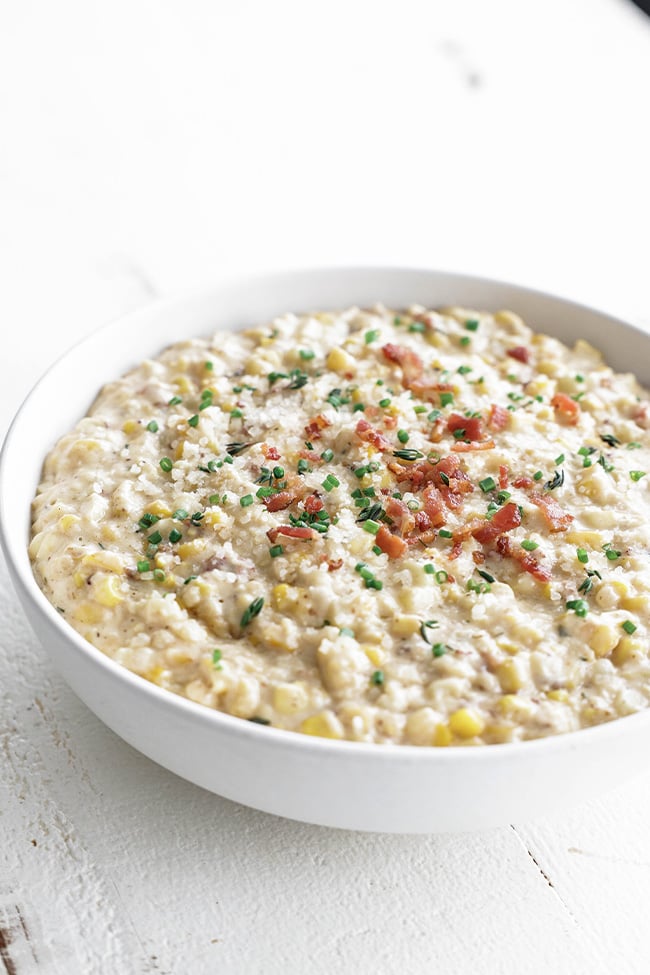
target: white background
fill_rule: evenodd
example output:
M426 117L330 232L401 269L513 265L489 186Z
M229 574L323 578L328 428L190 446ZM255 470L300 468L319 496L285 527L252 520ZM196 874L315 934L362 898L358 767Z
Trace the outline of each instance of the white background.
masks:
M152 298L213 283L224 271L328 263L412 263L491 275L558 292L648 324L650 22L625 0L483 0L375 2L230 2L8 0L0 6L0 328L3 339L0 434L38 374L72 342L103 322ZM245 809L188 785L138 755L99 723L57 677L15 602L4 563L0 564L0 930L0 960L8 973L142 973L268 975L363 973L641 973L649 970L650 775L552 822L516 825L481 835L417 837L369 836L298 825Z

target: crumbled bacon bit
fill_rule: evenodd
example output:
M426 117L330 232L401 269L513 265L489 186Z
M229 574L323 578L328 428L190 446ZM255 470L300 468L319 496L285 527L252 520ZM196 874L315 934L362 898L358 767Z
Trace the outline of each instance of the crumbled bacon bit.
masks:
M331 423L323 414L319 414L314 417L305 425L304 430L306 436L308 440L320 439L322 430L332 425Z
M314 514L323 509L324 504L321 498L316 494L311 494L304 500L304 509L310 514Z
M475 451L483 451L493 449L496 447L494 440L478 441L473 441L469 443L461 442L455 443L451 448L454 453L463 453Z
M540 581L545 582L549 582L552 576L549 568L540 564L536 558L517 545L514 545L507 536L503 535L497 539L496 544L497 549L502 556L511 558L519 563L524 570Z
M447 420L447 429L451 434L458 430L464 430L464 434L463 439L467 441L479 441L483 438L482 417L466 417L457 413L452 413Z
M388 343L382 347L382 352L387 360L398 364L402 368L403 374L403 385L408 389L412 382L421 376L424 368L422 361L418 355L408 347Z
M327 560L328 570L329 572L336 571L343 566L343 559L340 558L335 560Z
M508 356L523 363L528 364L530 360L530 353L528 348L523 346L517 346L507 351Z
M522 476L517 478L513 481L513 486L517 488L525 489L529 489L534 485L534 481L530 478L526 476Z
M485 521L471 532L474 538L482 544L487 544L493 541L506 532L518 527L521 523L521 514L517 505L512 501L497 510L490 521Z
M579 403L564 393L556 393L551 400L551 404L559 418L569 425L577 425L581 411Z
M278 493L262 499L262 500L268 511L273 512L283 510L290 506L297 499L297 495L290 491L283 490Z
M407 545L405 541L398 536L392 534L383 524L375 537L376 544L381 550L391 558L397 558L404 554L407 549Z
M423 533L421 532L429 531L432 527L431 519L428 513L424 510L416 512L415 517L415 526L418 532Z
M472 557L475 564L479 565L485 563L485 556L483 552L479 549L475 549L472 553Z
M262 450L266 459L276 461L280 459L281 455L277 448L264 443L262 445Z
M499 486L501 490L505 490L508 486L508 469L506 465L499 465Z
M507 427L510 421L510 412L505 408L497 404L491 404L488 420L488 426L495 431L502 431Z
M439 394L445 392L455 392L455 386L450 383L424 379L416 379L408 383L404 382L405 387L411 390L411 392L421 399L434 402L438 400Z
M462 540L454 540L453 545L449 552L448 556L448 560L451 561L456 560L460 555L462 551Z
M572 515L564 511L564 510L554 498L547 494L535 494L531 496L531 500L536 506L540 508L549 527L551 533L556 533L566 531L574 519Z
M274 543L279 535L290 538L302 540L309 540L315 538L318 533L308 526L294 526L282 525L268 530L266 534L270 541Z
M443 498L439 490L432 484L428 484L423 491L424 509L430 520L433 527L440 527L445 524L444 505Z
M384 451L391 448L390 442L365 419L361 418L358 422L356 428L356 434L365 442L369 443L379 450Z
M416 522L413 514L403 500L390 497L386 502L386 513L394 523L399 533L404 536L409 534L415 526Z

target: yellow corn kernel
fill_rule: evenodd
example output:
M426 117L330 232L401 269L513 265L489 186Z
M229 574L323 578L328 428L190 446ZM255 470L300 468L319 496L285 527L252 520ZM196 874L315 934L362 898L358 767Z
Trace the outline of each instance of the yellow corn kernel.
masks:
M144 510L148 513L156 516L162 518L170 517L172 513L170 508L161 499L157 499L147 504Z
M352 392L351 398L354 403L361 402L363 398L363 394L359 388L355 388Z
M511 694L516 692L522 687L523 683L519 668L515 659L510 658L505 660L496 667L495 672L500 684L502 691L507 694Z
M396 594L397 600L401 607L407 614L412 613L415 607L414 593L411 588L401 588Z
M343 729L340 722L332 712L328 711L323 711L308 718L303 721L299 729L302 733L314 736L335 739L343 739Z
M337 346L329 352L326 362L327 368L338 373L345 373L354 372L356 368L356 360L341 348Z
M393 486L393 476L387 471L385 471L381 474L379 484L380 488L389 488ZM364 476L364 482L366 479Z
M131 419L124 421L122 429L125 434L130 435L137 431L141 425L138 421Z
M221 510L215 509L214 510L206 511L203 520L203 524L208 524L214 526L221 524L223 519Z
M612 653L611 658L612 662L617 666L621 666L631 659L642 656L643 648L641 642L637 639L626 635L620 639Z
M569 694L567 690L563 688L555 689L554 690L548 691L546 696L550 699L557 702L566 703L569 698Z
M104 524L101 528L101 534L103 541L108 542L112 542L116 540L119 534L108 524Z
M383 663L385 655L381 648L368 645L362 645L361 648L364 652L369 660L375 667L379 667Z
M452 734L447 724L441 723L436 726L433 737L433 745L439 747L445 747L450 745L452 740Z
M614 628L604 623L596 626L588 641L589 646L593 650L597 657L604 657L610 654L617 644L620 637Z
M494 315L494 321L516 333L521 335L525 334L527 330L521 317L515 313L506 309L497 311Z
M177 553L182 560L187 560L195 558L205 550L207 544L205 540L201 538L196 538L194 540L182 543L177 547Z
M414 615L402 615L392 619L390 626L394 634L401 636L406 636L415 634L420 629L421 623L418 617Z
M504 639L500 639L496 641L500 649L512 655L516 655L521 649L519 645Z
M438 331L428 330L425 334L425 340L431 345L439 349L447 349L450 344L448 337L443 333Z
M125 570L122 561L121 556L108 550L100 550L100 551L88 554L83 557L80 564L81 568L104 569L116 573L123 574Z
M79 517L73 514L64 514L59 520L57 524L58 529L64 532L68 532L77 526L80 521Z
M624 581L619 579L614 579L609 582L611 586L617 594L621 597L626 597L629 593L629 588L628 584Z
M449 728L454 735L464 739L468 739L481 734L485 727L485 723L481 717L473 710L466 708L461 708L453 713L449 719Z
M173 452L174 458L175 460L179 460L183 458L185 447L186 442L184 439L180 439L175 448Z
M86 576L82 572L77 570L73 575L73 580L76 586L80 587L86 584Z
M103 610L101 606L96 603L85 602L78 605L73 614L74 618L81 623L92 624L99 622L103 619Z
M588 530L573 530L567 532L565 537L567 542L574 545L585 547L589 546L595 549L600 549L603 543L601 532Z
M93 594L96 600L102 605L110 608L115 606L122 601L124 597L121 591L121 583L119 579L116 575L107 575L98 582L93 588Z
M187 375L179 375L171 379L179 393L190 393L193 389L193 384Z
M506 722L489 722L484 729L484 736L489 739L491 743L503 743L511 740L513 732L513 725Z
M157 666L152 668L144 675L147 680L156 684L162 683L163 679L169 676L169 670L161 666Z
M308 700L305 689L300 684L293 684L285 683L276 685L273 691L273 707L278 713L286 715L294 714L302 710L307 706Z
M522 699L512 694L505 694L498 700L497 705L500 712L505 716L522 716L526 714L530 711L530 706Z

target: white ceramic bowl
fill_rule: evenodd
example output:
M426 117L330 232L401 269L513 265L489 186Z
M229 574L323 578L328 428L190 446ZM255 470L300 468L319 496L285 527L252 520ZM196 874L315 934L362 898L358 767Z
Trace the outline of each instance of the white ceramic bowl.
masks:
M45 598L34 581L27 553L31 505L46 452L87 410L99 386L177 339L259 323L285 311L305 311L384 302L387 306L459 304L488 309L510 308L521 314L532 327L571 342L582 336L600 348L615 369L634 371L645 385L650 385L650 336L620 321L562 299L502 283L433 271L383 268L348 268L293 272L230 281L203 295L167 303L159 302L99 330L63 356L38 383L21 408L7 436L0 464L0 525L3 545L19 597L35 630L72 689L115 732L154 761L208 790L262 810L312 823L363 830L399 832L429 832L477 829L542 815L614 785L646 766L650 739L650 710L590 729L546 739L478 748L393 747L325 740L260 726L205 708L155 686L114 663L75 632Z

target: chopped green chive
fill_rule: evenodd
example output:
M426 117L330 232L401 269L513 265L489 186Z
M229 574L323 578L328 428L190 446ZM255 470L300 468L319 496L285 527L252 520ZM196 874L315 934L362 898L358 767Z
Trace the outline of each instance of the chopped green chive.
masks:
M183 536L181 532L178 529L174 528L169 532L169 540L171 543L175 543L181 540Z
M233 442L226 445L226 450L228 454L232 457L236 456L243 452L252 446L252 443Z
M462 366L458 367L457 372L461 375L466 375L472 371L472 367L470 367L466 365L460 365Z
M328 448L320 454L321 458L324 462L329 462L333 459L334 455L333 450Z
M478 330L480 322L476 319L469 319L465 321L465 329L472 332L476 332Z
M375 341L376 341L380 334L378 330L370 330L365 333L364 339L366 344L370 344Z
M382 670L375 670L371 676L371 683L377 686L383 686L385 678Z
M340 484L339 480L332 474L328 474L322 483L322 487L323 487L325 491L330 492L334 488L338 487Z
M239 418L243 417L243 413L241 409L237 408L236 408L230 411L230 417L233 418Z
M168 457L163 457L159 463L162 470L166 472L170 472L173 468L173 464L172 460Z
M148 542L153 545L158 545L162 540L162 534L157 530L147 537Z
M479 481L479 486L482 492L486 493L492 490L496 487L496 483L494 479L490 476L489 476Z
M362 526L365 531L371 534L375 535L378 533L381 526L379 523L371 519L368 519L364 521Z
M348 627L341 627L339 630L339 634L342 636L346 636L352 638L356 637L355 636L354 630Z
M560 471L555 470L553 478L546 482L544 486L547 490L553 490L561 486L564 482L565 477L564 470Z
M438 533L440 537L444 538L448 538L448 539L453 537L453 533L452 532L448 530L443 528L444 529L440 529Z
M280 466L273 467L273 477L278 480L283 478L285 474L284 468Z
M379 406L382 408L387 408L391 403L391 399L389 398L385 398L379 401Z
M626 445L626 449L630 450L635 449L640 449L642 445L638 442L632 441Z
M272 559L281 556L284 552L283 546L278 544L279 545L274 545L269 549L269 553Z
M616 560L621 557L621 551L615 549L608 542L603 548L607 559L612 561Z
M444 407L454 404L454 395L450 392L442 392L440 395L441 406Z
M150 562L147 560L141 560L137 562L137 572L142 573L150 571Z
M301 349L299 352L300 358L305 361L308 361L314 358L315 354L314 350L308 349Z
M180 405L182 402L182 398L178 396L173 396L168 402L168 406L173 406Z
M153 577L155 581L159 582L163 582L165 579L165 571L159 568L153 569Z
M149 513L145 513L139 521L138 524L143 530L148 528L160 520L159 516Z
M465 347L469 345L471 340L469 336L461 336L459 342L460 340L460 345Z
M540 481L543 477L543 473L542 471L538 471L534 473L533 478L536 481Z
M409 432L403 429L399 429L397 435L397 437L400 443L405 444L409 441Z
M191 575L184 579L183 585L187 585L196 580L199 577L196 575Z
M245 495L240 498L240 506L245 507L250 506L255 501L251 493Z
M569 610L573 610L578 617L585 618L588 612L588 605L583 599L576 599L574 600L570 600L566 602L566 608Z
M174 511L171 517L175 520L184 520L189 517L189 513L183 509L178 508Z
M409 461L413 461L417 459L421 458L425 455L423 453L415 449L406 449L404 450L397 450L393 451L393 456Z
M438 658L444 655L448 652L447 646L443 643L435 643L432 647L432 653L435 658Z
M435 574L435 579L438 584L441 585L447 582L449 578L448 573L444 570L438 570Z
M499 505L504 505L511 497L511 493L507 491L503 490L497 494L496 500Z
M554 463L558 466L564 462L565 460L565 455L562 453L555 459Z
M629 471L631 479L635 482L637 482L646 475L647 472L638 470Z
M600 435L600 439L611 447L616 447L620 445L620 440L613 435L605 433Z
M147 425L146 428L148 431L153 433L157 432L159 428L158 424L155 420L151 420Z
M214 649L212 656L212 661L213 665L216 670L221 670L222 668L221 662L222 658L222 651L219 649Z
M430 562L429 564L425 564L423 568L425 573L432 575L436 574L435 573L435 567Z
M441 415L440 410L434 409L428 414L427 419L432 422L435 422Z
M309 472L311 469L308 463L304 458L299 458L297 465L297 473L302 474Z
M413 409L416 414L422 414L427 412L428 407L427 407L423 405L417 405L413 407Z
M430 629L436 629L439 625L438 620L427 620L422 622L420 626L420 634L423 640L428 644L430 644L427 631Z
M589 557L587 551L583 548L577 548L576 552L578 561L583 564L585 564L589 561Z
M529 539L525 539L520 542L522 548L523 548L527 551L534 551L539 547L538 543Z
M250 624L253 619L258 616L262 609L264 604L264 597L260 597L249 604L249 605L242 615L240 622L240 626L243 628Z
M627 634L632 635L636 631L637 627L630 619L625 621L620 624L622 628Z

